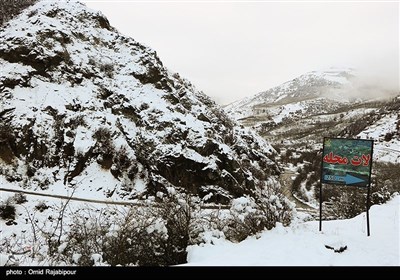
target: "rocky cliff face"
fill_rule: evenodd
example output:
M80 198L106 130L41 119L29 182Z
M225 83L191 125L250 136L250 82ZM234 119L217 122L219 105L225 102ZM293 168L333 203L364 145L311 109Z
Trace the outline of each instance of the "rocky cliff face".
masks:
M234 197L252 193L255 189L266 182L274 183L279 170L274 161L275 153L272 147L261 138L232 121L215 103L186 80L165 68L155 51L119 33L113 28L102 14L76 2L50 2L42 1L24 11L21 15L4 25L0 33L0 118L0 175L3 179L14 183L16 188L45 189L56 192L74 187L77 194L132 199L147 195L154 195L172 186L199 195L208 201L225 202Z

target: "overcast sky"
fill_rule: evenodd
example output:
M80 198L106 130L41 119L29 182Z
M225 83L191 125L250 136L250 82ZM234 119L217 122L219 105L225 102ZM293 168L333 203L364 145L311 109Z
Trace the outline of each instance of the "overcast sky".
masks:
M116 27L120 32L156 50L164 65L193 82L196 87L210 96L218 103L225 104L257 93L296 77L308 71L326 69L332 67L353 67L365 72L369 76L398 88L399 78L399 2L309 2L301 2L217 1L98 1L86 0L86 5L93 9L102 11L108 18L112 26Z

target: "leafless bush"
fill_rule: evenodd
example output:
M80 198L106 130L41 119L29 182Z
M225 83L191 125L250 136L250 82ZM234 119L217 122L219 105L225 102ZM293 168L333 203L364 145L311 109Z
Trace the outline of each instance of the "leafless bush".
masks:
M75 129L79 126L86 126L87 124L85 120L85 119L84 115L77 115L77 116L71 119L70 122L70 126L74 129Z
M163 197L156 207L152 208L131 208L124 216L121 223L117 225L116 230L110 233L103 247L104 259L113 265L120 264L124 265L133 264L144 266L162 266L185 263L187 255L186 249L192 236L193 222L192 216L193 210L193 205L190 197L185 195L180 195L170 194Z
M6 142L14 139L13 130L14 130L10 124L5 122L2 122L0 125L0 144L4 142Z
M365 188L360 188L345 186L329 186L326 188L334 188L333 192L336 193L327 199L328 203L329 202L324 210L325 215L330 218L340 218L344 219L351 218L366 210L366 199L367 193Z
M327 201L326 212L331 218L352 218L366 210L367 188L363 187L328 185L330 186L324 186L323 193L323 201ZM392 198L393 194L400 193L400 169L399 164L376 162L374 164L372 180L370 188L370 205L378 204L382 204Z
M104 240L107 238L106 235L112 222L107 214L102 211L98 212L98 213L90 209L83 209L72 215L72 224L66 232L65 240L60 244L61 248L56 252L59 254L59 258L64 256L67 261L83 266L88 266L93 265L92 255L95 254L102 253Z
M112 78L113 78L114 74L114 65L111 63L105 63L101 65L100 66L100 70L105 73L107 77Z
M124 210L110 209L99 211L85 209L72 214L71 225L64 230L64 237L57 243L52 238L51 247L52 256L58 260L73 262L79 265L93 265L93 255L101 255L103 261L110 265L162 266L185 263L187 255L186 249L194 233L193 212L193 201L189 196L172 194L166 194L156 205L150 204L146 207L131 207Z
M279 194L279 189L272 186L259 191L256 199L249 197L242 197L233 202L231 211L217 211L206 218L200 210L200 199L177 191L171 187L166 187L165 193L157 192L157 198L146 201L146 205L140 206L107 208L102 210L85 208L74 211L67 207L69 200L62 203L60 207L54 209L44 224L35 217L38 210L31 213L27 210L29 221L32 225L32 257L47 256L48 263L69 265L73 264L86 266L95 264L96 259L101 261L103 265L165 266L186 263L188 245L198 244L210 238L203 232L210 231L217 238L226 236L230 240L239 241L262 230L272 228L278 221L285 225L291 220L291 209L284 198Z
M282 195L277 187L272 185L261 189L255 197L246 196L233 200L230 210L230 216L228 219L228 223L224 229L225 236L230 240L239 242L245 239L249 236L256 234L266 229L269 230L276 226L276 222L280 222L286 227L292 219L293 207L283 195Z
M27 199L25 194L21 193L16 193L12 198L13 201L17 204L21 204L27 202Z
M16 209L14 205L12 203L12 198L8 198L6 201L0 204L0 218L2 218L4 220L14 220L15 218L16 213Z
M43 201L39 202L35 207L35 209L39 211L40 212L42 212L50 207L47 205L45 205L47 204Z
M113 157L113 161L112 172L114 174L118 177L121 176L122 172L126 172L126 174L129 180L133 180L137 174L139 170L138 169L138 163L136 159L132 156L129 156L128 151L125 146L116 151Z
M93 137L97 142L96 141L96 146L94 150L94 152L102 156L98 159L98 163L102 165L104 168L108 169L111 167L112 163L113 156L115 152L115 147L112 140L112 134L110 129L106 127L101 127L94 133Z
M158 209L160 215L165 222L165 228L166 226L168 236L165 248L165 253L163 256L163 262L167 265L186 263L187 253L186 249L191 240L195 239L199 233L199 230L196 226L196 221L194 218L194 212L201 210L196 202L196 199L186 194L170 194L163 199L159 211Z
M93 136L93 138L99 142L100 143L104 145L108 144L111 140L112 136L111 134L111 130L109 128L105 127L101 127L97 129Z
M112 265L128 265L153 266L166 265L162 261L162 257L165 253L165 245L168 239L167 232L164 221L158 217L151 215L145 209L135 208L131 208L123 217L120 223L119 222L111 232L103 245L104 259Z

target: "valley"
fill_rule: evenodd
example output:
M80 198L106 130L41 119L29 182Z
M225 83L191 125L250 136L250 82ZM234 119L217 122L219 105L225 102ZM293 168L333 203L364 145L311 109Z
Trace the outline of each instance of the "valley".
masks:
M400 97L394 92L388 97L377 95L374 99L357 97L352 97L351 93L354 89L351 81L356 78L354 70L330 69L325 72L321 71L308 73L269 90L225 106L224 109L244 126L254 129L264 138L279 152L280 166L283 172L285 187L290 189L291 195L286 195L299 207L303 202L310 203L316 208L319 200L319 180L322 143L324 137L354 138L373 139L375 143L373 160L377 161L373 170L374 176L379 177L382 172L381 168L388 168L385 164L393 164L393 178L379 179L380 183L374 182L372 188L376 191L383 187L385 180L399 181L400 159ZM336 199L327 195L324 206L328 208L333 205L327 200L340 199L341 194L336 191L331 192L327 185L328 193L333 193ZM399 191L397 185L391 192ZM332 208L326 211L332 213Z

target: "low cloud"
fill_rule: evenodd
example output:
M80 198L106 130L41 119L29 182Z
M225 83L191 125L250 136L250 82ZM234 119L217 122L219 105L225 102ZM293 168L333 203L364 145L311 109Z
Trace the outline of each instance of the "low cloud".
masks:
M384 65L381 63L376 63L356 69L354 73L355 75L351 80L351 88L350 95L356 98L371 99L384 99L391 98L395 96L400 94L399 77L399 66L393 64L389 65Z

